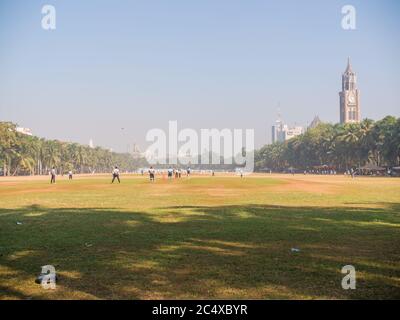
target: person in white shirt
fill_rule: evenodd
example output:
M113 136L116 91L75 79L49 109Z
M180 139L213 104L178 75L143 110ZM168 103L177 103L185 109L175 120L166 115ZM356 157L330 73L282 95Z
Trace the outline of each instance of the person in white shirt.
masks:
M71 170L68 172L69 178L69 180L72 180L73 176L73 174Z
M119 174L120 174L119 170L117 166L116 165L112 173L113 177L112 179L112 183L114 183L114 180L117 179L120 184L120 179Z
M155 171L153 167L150 167L149 171L150 181L153 182L155 181Z
M56 171L55 167L53 167L50 172L51 176L51 184L55 183L56 181Z

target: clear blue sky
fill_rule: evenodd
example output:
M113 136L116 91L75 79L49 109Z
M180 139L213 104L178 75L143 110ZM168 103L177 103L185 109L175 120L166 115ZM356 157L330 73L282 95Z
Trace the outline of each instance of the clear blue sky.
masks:
M1 0L0 5L0 120L10 120L31 128L38 136L87 143L91 137L96 144L125 152L127 144L136 142L144 148L146 132L153 127L166 128L169 120L178 120L179 128L255 128L257 147L270 141L270 127L276 119L278 101L280 103L282 116L286 122L307 125L316 114L324 121L337 122L339 118L339 92L341 88L341 76L349 56L358 75L363 117L378 119L390 114L399 116L400 96L400 2L395 0L297 1L177 0L161 1L95 1L49 0L43 1ZM41 28L41 9L44 4L55 5L57 12L57 30L47 32ZM341 7L346 4L353 4L357 10L357 30L346 31L341 28Z

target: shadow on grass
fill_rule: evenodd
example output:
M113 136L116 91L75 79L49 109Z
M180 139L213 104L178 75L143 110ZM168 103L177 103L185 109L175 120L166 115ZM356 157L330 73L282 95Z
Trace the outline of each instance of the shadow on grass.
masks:
M49 208L34 206L12 210L0 209L0 297L16 299L33 298L145 299L150 298L242 298L273 299L312 298L345 299L400 298L400 204L385 204L384 208L332 208L249 205L208 207L194 206L161 208L147 212L123 211L111 208ZM41 265L53 264L60 276L57 291L47 292L34 282ZM357 290L346 290L341 289L341 268L348 264L355 265L357 272ZM299 248L300 252L292 253L290 248Z

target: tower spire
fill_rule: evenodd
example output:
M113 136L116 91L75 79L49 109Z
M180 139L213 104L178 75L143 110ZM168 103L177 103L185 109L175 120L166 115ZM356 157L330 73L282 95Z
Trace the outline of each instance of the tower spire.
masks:
M347 67L345 72L348 73L348 72L352 72L351 61L350 62L350 57L348 57L347 63Z
M281 122L280 123L282 122L281 112L280 101L278 102L277 111L277 122Z

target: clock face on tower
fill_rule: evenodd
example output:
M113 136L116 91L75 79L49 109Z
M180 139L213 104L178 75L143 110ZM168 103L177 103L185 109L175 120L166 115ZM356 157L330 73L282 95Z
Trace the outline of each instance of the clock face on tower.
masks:
M354 103L355 101L355 99L353 95L350 95L349 97L349 101L350 103Z

